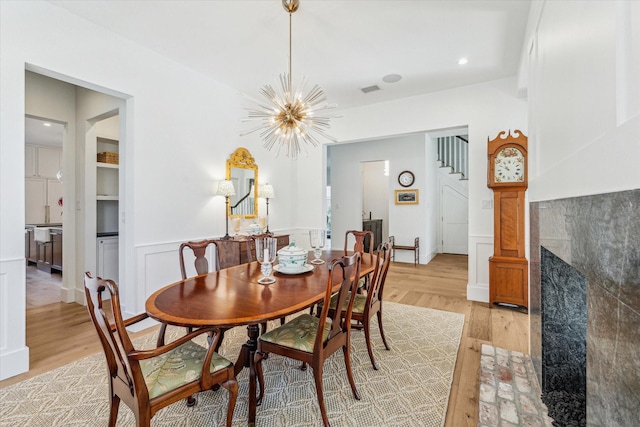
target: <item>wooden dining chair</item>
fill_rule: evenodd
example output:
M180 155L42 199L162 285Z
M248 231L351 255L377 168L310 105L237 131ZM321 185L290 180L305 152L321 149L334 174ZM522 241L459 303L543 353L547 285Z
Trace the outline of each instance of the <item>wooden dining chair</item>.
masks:
M372 351L371 340L371 324L370 320L373 315L377 315L378 324L381 337L384 345L387 350L391 350L385 338L382 319L382 308L383 292L384 286L391 261L391 256L392 250L389 242L383 242L378 247L378 256L370 285L366 295L360 294L356 294L351 316L352 320L356 321L363 326L368 353L374 369L379 370ZM337 306L337 298L333 296L330 303L330 317ZM346 316L347 305L343 305L342 315Z
M366 251L370 254L374 254L374 235L372 231L349 230L345 232L344 248L345 254L349 249L350 235L355 239L353 246L353 251L363 253ZM367 236L369 237L368 242L368 249L366 248L366 244L365 240Z
M207 239L199 241L190 241L182 243L179 247L179 261L182 280L188 279L185 261L185 250L190 249L195 257L194 264L196 275L208 274L209 270L209 261L205 254L211 245L215 250L215 254L214 267L217 271L220 267L220 256L218 244L215 240ZM164 339L168 324L162 322L158 337L157 346L164 346ZM226 329L219 329L220 338L217 342L218 348L214 349L217 351L222 342ZM187 333L191 332L193 328L187 327ZM208 340L212 342L212 337Z
M324 361L341 347L343 353L348 380L355 398L360 399L352 374L350 358L350 337L351 317L356 287L360 269L360 252L334 260L330 263L325 300L329 301L332 296L334 284L341 283L336 295L336 303L345 307L344 317L338 310L330 315L329 306L325 305L318 317L305 313L279 327L260 336L258 340L258 349L255 355L255 365L260 385L259 404L264 396L264 379L262 362L271 353L302 361L304 366L309 365L313 371L318 401L323 421L325 427L330 426L324 402L322 376Z
M210 246L214 246L215 252L214 269L216 270L220 269L220 259L219 246L215 240L207 239L200 241L190 241L181 244L179 248L179 255L181 274L183 280L187 278L185 263L185 249L189 248L195 257L194 265L196 270L197 275L207 274L209 271L209 262L206 257L206 253Z
M228 404L226 426L231 427L239 385L235 379L233 363L214 352L215 343L220 337L214 328L203 328L183 336L168 344L151 350L141 350L135 348L128 335L126 328L149 317L146 313L124 320L120 308L118 287L113 281L92 277L89 273L85 273L84 284L88 310L103 348L108 368L109 394L110 404L109 427L115 426L121 400L133 411L138 426L150 426L150 420L159 410L182 399L187 399L187 406L193 406L196 402L194 394L201 391L210 390L219 385L228 390ZM212 346L205 348L193 342L193 338L208 332L213 332L216 337ZM110 323L103 309L103 294L105 290L110 298L114 323Z
M347 230L345 234L344 249L346 255L349 247L350 236L353 236L355 240L353 246L353 251L363 254L368 247L367 253L372 254L374 253L374 235L372 231ZM359 279L358 286L358 292L363 293L368 288L370 280L370 275L367 275ZM366 246L367 240L369 244Z

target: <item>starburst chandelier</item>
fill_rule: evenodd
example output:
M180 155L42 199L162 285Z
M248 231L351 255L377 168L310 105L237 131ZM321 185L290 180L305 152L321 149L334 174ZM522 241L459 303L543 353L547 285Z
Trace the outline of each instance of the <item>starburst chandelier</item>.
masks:
M283 7L289 14L289 73L281 74L276 82L276 88L269 84L263 86L260 91L266 102L251 100L257 105L244 108L249 111L247 121L260 121L259 125L241 134L243 136L260 130L260 136L264 141L264 147L271 150L274 146L278 147L276 157L284 147L286 157L297 158L302 148L306 149L306 145L320 146L319 136L336 143L336 139L327 134L326 130L330 127L330 118L337 117L326 113L337 106L328 104L326 96L320 86L316 85L304 96L304 91L307 80L303 76L296 90L292 87L292 14L299 9L299 0L282 0Z

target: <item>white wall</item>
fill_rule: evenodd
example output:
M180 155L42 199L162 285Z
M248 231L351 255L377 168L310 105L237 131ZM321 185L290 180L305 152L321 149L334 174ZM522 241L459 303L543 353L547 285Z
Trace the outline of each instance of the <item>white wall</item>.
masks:
M529 181L529 197L531 201L548 200L640 188L640 2L596 2L590 1L560 2L546 1L538 20L531 25L538 30L533 33L531 42L533 47L529 60L529 96L531 132L529 142L532 165Z
M516 78L508 78L429 94L342 111L342 118L333 120L331 133L341 141L362 141L419 132L468 126L469 135L469 280L467 295L469 299L488 302L488 259L493 253L493 209L482 209L482 200L491 200L494 194L486 185L487 141L496 137L500 131L518 129L527 134L526 100L516 98ZM357 223L359 213L357 207L346 221ZM311 182L300 173L299 179ZM332 190L337 186L332 178Z
M431 176L436 165L434 160L430 166L425 168L425 136L421 133L404 136L330 146L332 194L332 247L342 249L344 245L344 233L350 229L362 229L362 209L363 203L361 163L383 159L389 160L389 176L385 177L389 191L385 191L388 215L388 233L394 236L398 244L411 244L416 236L423 242L435 240L432 236L427 236L427 231L434 228L426 222L434 217L432 212L435 207L435 192L425 191L431 184L427 182L427 176ZM419 205L394 205L394 190L403 188L397 182L397 175L404 170L412 170L417 181L411 188L420 190ZM413 262L412 253L404 253L399 250L396 254L396 261ZM435 248L425 247L421 254L422 262L429 262L428 256Z
M323 150L311 148L308 156L295 161L266 152L256 134L240 138L240 118L245 117L241 99L234 90L126 40L44 1L0 3L0 140L0 368L0 380L28 369L28 350L25 344L24 202L24 149L25 67L70 83L126 100L123 135L126 145L126 205L124 256L129 261L120 279L126 284L122 297L126 315L143 311L145 298L151 291L175 279L177 270L170 265L177 259L177 243L187 240L224 234L224 200L213 196L212 182L224 178L226 158L239 146L249 148L259 165L260 179L273 184L277 195L270 203L271 224L274 231L292 232L293 238L302 238L302 229L324 227L326 167ZM473 184L470 188L470 294L471 298L486 297L488 275L482 270L487 262L486 248L491 246L491 211L480 211L480 200L492 197L486 186L486 141L502 130L517 128L527 132L525 103L515 98L515 79L506 79L342 112L343 118L333 120L331 133L344 143L468 125L470 140L470 172ZM403 168L421 170L423 163L415 164L410 151ZM360 199L354 214L346 220L359 223ZM426 206L403 206L407 213Z
M25 67L64 81L126 99L126 128L122 131L127 142L125 156L129 163L125 172L128 185L125 203L131 208L126 213L124 255L129 262L120 279L125 284L122 297L126 315L144 311L144 300L152 288L174 281L176 269L154 268L169 250L169 258L177 263L177 248L180 241L224 235L224 200L213 196L213 181L225 177L225 159L240 145L252 151L260 170L260 180L265 179L274 185L278 196L270 204L273 230L287 230L296 212L286 194L299 185L289 178L296 171L288 158L273 159L273 154L263 149L257 135L240 138L240 118L244 116L241 99L234 90L72 15L48 2L32 1L28 2L0 2L0 132L0 357L0 380L28 369L28 349L25 344L24 200L24 149ZM71 168L65 153L65 169ZM66 201L74 198L65 194Z

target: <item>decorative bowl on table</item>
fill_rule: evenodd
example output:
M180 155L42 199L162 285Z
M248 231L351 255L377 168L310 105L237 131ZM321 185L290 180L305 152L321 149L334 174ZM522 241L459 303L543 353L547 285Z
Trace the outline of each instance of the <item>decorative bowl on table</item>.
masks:
M293 274L308 271L307 257L308 253L304 248L295 246L295 242L277 251L278 261L278 267L276 271L288 274Z
M261 234L262 233L262 229L259 224L255 223L251 223L247 228L247 230L248 234L253 235Z

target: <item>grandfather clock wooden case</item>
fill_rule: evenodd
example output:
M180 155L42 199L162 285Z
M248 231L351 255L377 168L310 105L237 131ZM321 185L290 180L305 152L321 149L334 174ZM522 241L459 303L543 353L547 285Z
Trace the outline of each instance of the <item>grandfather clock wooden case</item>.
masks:
M502 132L494 139L488 141L488 186L494 190L494 254L489 259L489 283L490 293L489 304L506 303L528 308L528 261L525 257L525 192L528 186L527 169L527 152L528 138L518 130L514 130L515 136L508 132Z

